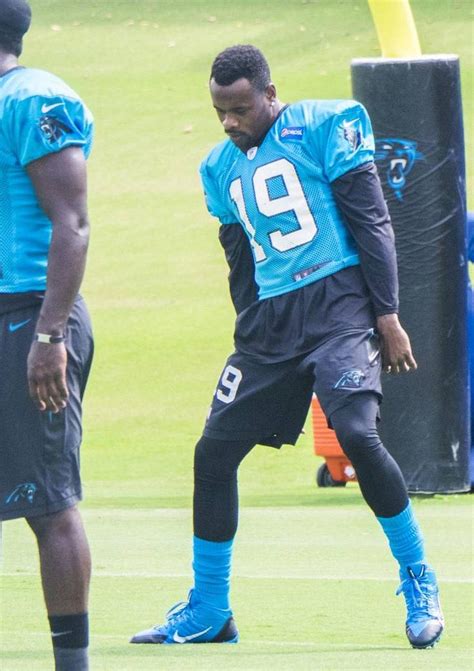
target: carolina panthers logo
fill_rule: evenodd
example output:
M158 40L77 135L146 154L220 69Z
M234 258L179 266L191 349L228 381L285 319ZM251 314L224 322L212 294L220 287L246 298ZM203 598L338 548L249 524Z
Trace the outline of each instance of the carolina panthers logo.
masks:
M362 135L359 126L360 122L359 119L355 119L351 121L344 120L342 124L344 137L351 147L354 152L362 143Z
M67 126L54 117L48 116L42 116L39 120L39 127L42 132L50 143L57 141L64 133L69 134L73 131Z
M32 483L22 483L17 486L9 496L4 500L7 505L14 503L24 500L31 504L32 504L37 490L36 484Z
M375 160L380 164L386 167L386 171L387 183L393 190L397 199L403 201L403 191L406 185L408 176L417 160L421 160L425 158L423 154L417 150L417 143L413 141L400 138L384 138L376 140L376 145Z
M333 387L335 389L340 389L344 388L348 389L359 388L362 382L366 377L362 371L358 370L350 370L343 373L343 374Z

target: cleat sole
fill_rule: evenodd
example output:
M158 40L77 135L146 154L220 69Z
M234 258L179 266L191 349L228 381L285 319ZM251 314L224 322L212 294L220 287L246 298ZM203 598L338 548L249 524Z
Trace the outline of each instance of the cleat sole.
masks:
M421 650L425 649L429 649L434 648L436 644L440 641L442 633L441 631L440 633L436 639L432 641L425 645L417 645L411 642L410 641L411 648Z

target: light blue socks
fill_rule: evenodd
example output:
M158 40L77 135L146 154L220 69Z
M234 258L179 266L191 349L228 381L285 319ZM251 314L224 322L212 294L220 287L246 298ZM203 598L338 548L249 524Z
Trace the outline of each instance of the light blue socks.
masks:
M391 551L394 557L400 565L401 575L406 576L407 567L410 567L416 575L418 575L422 564L425 564L424 541L421 530L415 517L411 502L409 502L406 508L400 513L393 517L377 517L387 537Z
M230 585L231 561L233 540L220 542L207 541L193 536L193 568L195 576L195 589L202 601L210 606L221 609L230 609L229 599Z

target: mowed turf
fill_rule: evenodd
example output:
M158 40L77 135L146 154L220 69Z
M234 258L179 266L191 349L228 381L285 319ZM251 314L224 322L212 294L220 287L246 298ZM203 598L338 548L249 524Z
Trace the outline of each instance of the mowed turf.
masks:
M247 507L243 508L234 564L233 604L242 639L238 646L130 646L127 640L132 633L162 619L166 609L185 595L191 583L190 558L190 515L188 509L86 509L85 516L94 555L94 579L92 593L92 659L94 670L138 669L193 670L213 668L259 670L268 665L277 670L332 669L398 670L457 671L473 669L470 655L472 584L470 565L471 545L468 532L471 509L466 496L415 501L416 509L425 529L431 557L439 569L447 630L441 644L431 651L416 651L409 648L404 633L404 608L402 597L394 597L397 584L396 569L376 523L365 507L352 503L353 487L346 491L320 493L313 506ZM7 525L4 541L8 550L4 566L5 578L11 598L3 627L2 670L24 669L28 662L34 670L50 669L49 644L38 594L37 563L33 541L23 525Z
M226 268L216 235L218 225L206 214L197 174L200 158L223 136L208 98L207 81L211 60L220 49L237 42L253 42L267 54L282 101L314 97L350 97L349 59L379 53L366 1L235 0L173 0L107 1L32 0L35 22L25 48L24 63L56 72L83 95L97 120L96 144L90 163L91 253L83 292L92 312L98 348L85 405L85 437L82 456L86 500L82 507L92 543L94 570L91 605L93 668L113 671L227 669L339 669L456 671L471 668L468 653L472 624L470 496L416 499L416 506L426 531L430 558L440 571L448 628L440 647L428 652L411 651L404 638L402 597L395 598L396 570L375 521L362 503L357 486L332 491L317 489L310 423L296 448L257 448L243 464L240 477L243 510L236 552L233 602L243 641L237 646L132 647L126 643L130 634L161 619L166 609L185 596L190 583L192 455L221 366L232 347L233 315L226 288ZM4 575L1 582L1 671L51 669L51 658L33 540L22 521L4 524ZM461 54L468 155L472 155L472 15L470 3L421 0L412 3L424 52Z

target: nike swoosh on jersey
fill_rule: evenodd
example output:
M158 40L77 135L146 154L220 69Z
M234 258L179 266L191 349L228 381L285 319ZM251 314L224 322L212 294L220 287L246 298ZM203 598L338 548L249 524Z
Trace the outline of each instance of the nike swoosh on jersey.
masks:
M177 643L185 643L188 641L195 639L204 634L208 632L212 627L213 626L209 626L209 627L195 634L190 635L186 636L180 636L177 630L174 632L173 636L173 640Z
M15 323L9 323L9 324L8 328L11 333L15 332L27 324L31 321L31 318L21 322Z
M41 112L44 114L48 113L48 112L57 107L60 106L64 105L63 101L59 103L51 104L52 105L43 104L41 108Z

